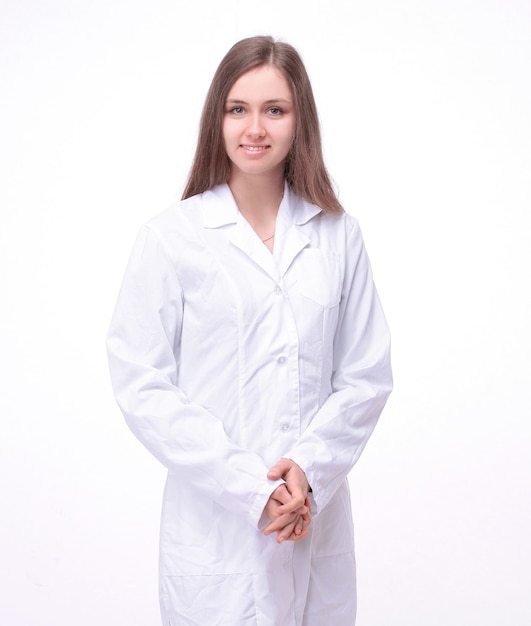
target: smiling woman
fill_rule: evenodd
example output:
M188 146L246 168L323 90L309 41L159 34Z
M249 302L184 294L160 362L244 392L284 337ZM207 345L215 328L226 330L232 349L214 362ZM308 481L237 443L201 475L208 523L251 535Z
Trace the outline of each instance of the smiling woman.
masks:
M183 195L183 199L203 192L227 181L231 172L231 163L225 149L222 132L229 91L243 75L259 68L276 69L288 83L290 96L286 98L292 102L295 125L291 147L285 162L284 175L286 181L298 196L321 207L323 211L341 214L343 209L333 190L323 161L319 120L310 80L300 56L292 46L282 42L275 42L269 37L252 37L238 42L225 56L215 74L208 92L202 115L196 151L190 175ZM272 92L270 97L279 97L278 93Z
M268 233L274 232L277 209L284 187L284 170L286 161L292 145L295 126L295 116L291 89L283 73L274 66L266 65L249 71L238 78L229 92L223 123L223 138L225 151L231 162L229 185L237 200L239 208L263 242L272 250L274 234L268 237ZM263 191L264 200L259 208L254 200L245 201L245 189L257 189L258 185ZM265 200L266 194L271 200Z
M131 256L108 335L109 362L116 398L132 431L168 469L161 526L160 557L161 606L164 625L261 624L265 626L354 626L356 610L355 566L351 512L347 476L369 438L391 390L388 331L357 222L342 210L323 163L317 114L309 80L299 55L292 47L264 36L241 41L230 50L216 72L205 104L194 163L182 200L143 226Z
M245 73L235 83L228 94L223 126L223 135L225 151L232 163L230 181L231 187L236 184L239 177L250 175L265 176L270 179L275 178L283 189L284 165L292 144L295 126L293 98L289 84L283 74L275 67L266 65Z

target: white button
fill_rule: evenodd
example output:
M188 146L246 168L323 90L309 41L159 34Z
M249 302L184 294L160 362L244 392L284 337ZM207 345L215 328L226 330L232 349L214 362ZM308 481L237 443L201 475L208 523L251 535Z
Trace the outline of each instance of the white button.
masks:
M287 423L282 423L280 427L280 430L283 432L288 432L290 429L290 425Z
M277 285L276 287L275 285L274 292L276 295L280 295L282 292L281 288Z
M284 356L280 356L277 360L278 364L282 366L286 364L287 360L288 359Z

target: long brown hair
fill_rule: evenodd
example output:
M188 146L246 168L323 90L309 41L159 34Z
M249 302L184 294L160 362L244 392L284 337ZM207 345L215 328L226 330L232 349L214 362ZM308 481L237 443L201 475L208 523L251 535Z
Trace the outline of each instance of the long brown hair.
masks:
M292 146L285 165L285 179L295 194L320 207L324 212L341 213L343 209L335 194L323 160L319 122L314 97L309 78L299 54L291 45L281 42L276 42L270 36L257 36L241 40L232 47L221 62L215 74L208 92L202 114L197 147L183 199L210 189L229 180L231 165L224 147L222 128L226 97L232 86L241 75L250 70L265 65L272 65L282 71L289 83L294 97L295 119L295 132Z

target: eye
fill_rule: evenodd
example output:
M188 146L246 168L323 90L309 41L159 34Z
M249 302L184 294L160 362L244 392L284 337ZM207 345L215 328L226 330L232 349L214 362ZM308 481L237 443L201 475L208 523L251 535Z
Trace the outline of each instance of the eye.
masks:
M275 106L276 107L272 107L269 109L269 113L274 116L277 116L281 114L282 112L282 111L279 107Z
M229 113L235 114L236 115L240 115L244 113L244 111L243 107L239 106L234 106L229 109Z

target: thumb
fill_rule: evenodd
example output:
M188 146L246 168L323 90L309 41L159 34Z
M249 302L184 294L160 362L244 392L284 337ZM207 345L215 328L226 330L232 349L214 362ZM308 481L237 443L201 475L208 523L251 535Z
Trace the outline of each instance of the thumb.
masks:
M283 477L291 467L291 462L286 459L280 459L269 471L267 475L268 479L273 480L277 480Z

